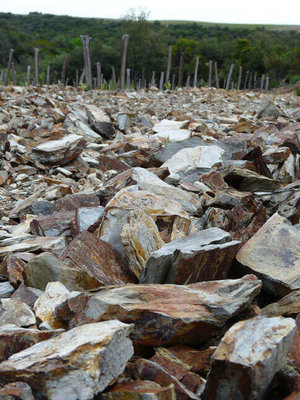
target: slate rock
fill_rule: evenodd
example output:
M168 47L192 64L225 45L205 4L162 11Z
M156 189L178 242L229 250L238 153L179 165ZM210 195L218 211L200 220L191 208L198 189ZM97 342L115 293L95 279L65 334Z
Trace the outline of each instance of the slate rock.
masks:
M95 207L100 206L100 201L96 194L73 194L71 195L67 195L57 200L54 205L54 210L55 212L66 211L74 211L79 208L84 207Z
M99 226L101 221L104 214L104 207L99 206L97 207L84 207L78 208L75 212L74 222L73 229L71 224L71 229L75 237L77 235L85 230L92 232Z
M220 279L226 279L229 269L237 251L240 241L232 241L230 234L218 228L210 228L190 235L182 239L172 241L166 244L150 256L143 271L140 276L140 283L156 283L183 284Z
M0 382L4 384L20 379L28 383L38 397L53 400L64 398L70 400L85 400L92 399L96 394L101 392L117 378L123 371L127 362L133 354L133 346L128 336L132 327L117 321L108 321L75 328L56 337L39 343L12 356L0 364Z
M101 394L100 397L101 400L134 400L142 400L146 398L144 397L149 397L154 400L175 400L175 394L174 385L172 384L168 386L162 386L152 381L146 380L138 380L130 381L126 381L121 383L116 384L105 393Z
M0 326L10 324L14 324L20 327L27 327L36 324L36 319L34 314L28 305L24 303L17 299L4 298L1 299L0 312Z
M32 391L30 387L27 383L23 382L13 382L8 384L1 388L0 389L0 396L1 400L34 400L34 397Z
M33 214L37 215L39 214L46 215L50 215L53 213L53 209L54 205L49 201L43 200L39 200L41 201L36 201L31 205Z
M212 399L219 400L226 398L236 398L248 400L252 399L259 400L263 398L268 387L271 382L274 375L278 371L285 365L288 353L292 344L293 338L296 330L295 321L290 318L276 317L272 318L262 317L257 317L252 319L236 323L225 334L212 357L211 369L208 377L203 399L208 400Z
M68 321L70 327L108 319L118 319L124 322L134 323L135 327L131 337L135 344L147 346L167 346L175 344L197 345L206 341L225 324L228 319L247 308L255 296L260 292L261 283L254 275L248 275L240 279L205 282L188 285L128 285L121 287L104 289L93 295L82 294L67 301L56 309L57 320Z
M281 297L296 289L300 289L300 234L294 227L289 224L287 220L276 213L263 225L249 241L245 243L236 256L236 258L240 265L236 265L236 271L250 271L260 277L263 283L264 289L273 294Z
M3 298L7 298L11 297L11 296L14 291L14 287L8 282L0 282L0 299Z
M111 139L114 135L114 131L113 126L108 115L105 112L93 105L88 105L86 109L88 119L89 123L93 130L98 133L102 136L108 139Z

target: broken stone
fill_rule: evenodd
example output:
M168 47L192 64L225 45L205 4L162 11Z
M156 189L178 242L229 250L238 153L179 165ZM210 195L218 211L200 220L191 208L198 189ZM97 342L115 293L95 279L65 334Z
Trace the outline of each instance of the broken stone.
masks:
M0 364L0 380L1 384L21 379L29 384L39 397L45 397L50 400L54 400L63 397L69 400L85 400L93 398L96 394L101 392L117 378L123 371L127 362L133 354L133 346L128 336L132 327L117 321L108 321L75 328L56 337L39 343L12 356ZM47 374L41 374L46 368Z
M109 117L105 112L93 105L89 105L86 109L88 119L89 123L92 128L93 129L102 136L108 139L112 138L114 134L114 129Z
M42 291L38 289L30 287L28 287L23 284L21 284L11 297L13 299L17 299L26 304L31 308L33 309L33 307L36 301L42 293Z
M21 400L34 400L34 395L33 397L32 391L30 387L27 383L23 382L13 382L8 384L1 388L0 389L0 398L3 400L14 400L12 399Z
M11 297L11 296L14 291L14 287L8 282L0 282L0 299L3 298L7 298Z
M207 281L215 279L226 279L230 267L233 259L236 253L240 242L231 240L230 234L218 228L211 228L188 236L182 239L172 241L162 247L151 255L146 264L145 268L142 272L140 278L140 283L157 283L180 284L187 284L195 282Z
M35 324L36 320L35 316L29 306L19 300L15 299L7 298L2 298L0 308L0 326L10 324L14 324L20 327L27 327Z
M262 399L274 375L278 371L285 365L288 353L292 343L296 328L294 320L290 318L276 317L272 318L262 317L255 318L237 323L227 331L212 357L211 369L207 379L207 382L203 396L203 399L220 399L229 398L252 399Z
M46 201L45 200L41 201L37 201L32 204L32 210L33 214L38 215L40 214L45 215L51 215L53 212L53 203L49 202L51 201Z
M95 207L100 206L100 202L98 197L96 195L92 194L75 194L71 195L67 195L62 198L57 200L54 205L54 211L57 212L75 211L77 209L83 207Z
M84 207L78 208L75 212L74 226L72 231L74 236L77 235L85 230L92 232L99 226L101 221L104 214L104 207L98 206L100 207ZM71 228L72 229L72 225Z
M206 341L225 324L228 319L247 308L255 296L260 292L261 282L253 275L248 275L240 279L232 280L204 282L187 285L132 285L109 289L104 289L93 295L83 294L69 300L56 309L57 319L68 320L71 327L102 320L111 319L118 319L124 322L130 322L135 324L135 328L132 334L132 338L135 343L146 346L167 346L175 344L197 345Z
M156 400L171 400L175 399L175 394L174 385L172 384L168 386L160 387L162 386L152 381L144 380L136 380L134 381L127 381L123 383L118 383L113 386L109 391L100 395L102 400L115 400L128 399L143 400L147 396L151 396L151 399Z
M272 303L268 305L262 309L262 315L265 315L269 317L282 316L292 316L296 315L300 313L300 290L297 290L293 291L289 294L278 301L279 302Z
M62 212L55 212L50 215L46 215L40 216L34 219L31 223L31 230L32 234L34 234L38 236L55 237L66 235L70 230L71 226L71 222L76 214L73 210L68 212L64 211Z
M271 217L245 245L241 248L236 256L237 261L241 264L235 267L237 271L241 268L246 271L250 271L260 277L264 285L264 289L275 295L283 296L296 289L300 289L300 275L299 271L300 263L300 236L298 231L289 224L287 220L276 213Z

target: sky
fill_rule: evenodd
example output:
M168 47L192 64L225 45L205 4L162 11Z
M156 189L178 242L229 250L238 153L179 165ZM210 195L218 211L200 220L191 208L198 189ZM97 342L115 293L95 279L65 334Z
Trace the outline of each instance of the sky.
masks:
M90 0L79 1L69 0L11 0L5 2L2 0L0 6L0 12L10 12L20 14L27 14L34 11L59 15L65 15L85 17L108 18L119 18L125 15L127 11L131 8L137 9L142 8L150 13L149 20L186 20L215 22L238 23L300 25L300 0L253 0L249 1L237 0L182 0L176 3L172 0L100 0L96 1Z

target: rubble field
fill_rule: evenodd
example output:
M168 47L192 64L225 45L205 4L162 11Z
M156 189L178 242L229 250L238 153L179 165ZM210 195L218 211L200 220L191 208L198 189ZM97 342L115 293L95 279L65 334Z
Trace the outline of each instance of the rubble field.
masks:
M191 399L214 400L295 400L300 398L300 99L294 94L226 91L207 88L160 92L154 87L149 90L116 92L40 86L36 87L0 87L0 399L101 400Z

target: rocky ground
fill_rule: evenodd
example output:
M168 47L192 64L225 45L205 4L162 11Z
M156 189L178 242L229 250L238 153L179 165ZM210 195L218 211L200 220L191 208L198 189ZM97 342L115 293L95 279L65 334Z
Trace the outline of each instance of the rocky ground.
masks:
M300 98L292 94L229 92L208 88L161 93L156 90L118 93L41 87L27 88L0 88L0 202L1 206L0 237L0 399L44 400L133 399L192 399L215 400L300 399Z

